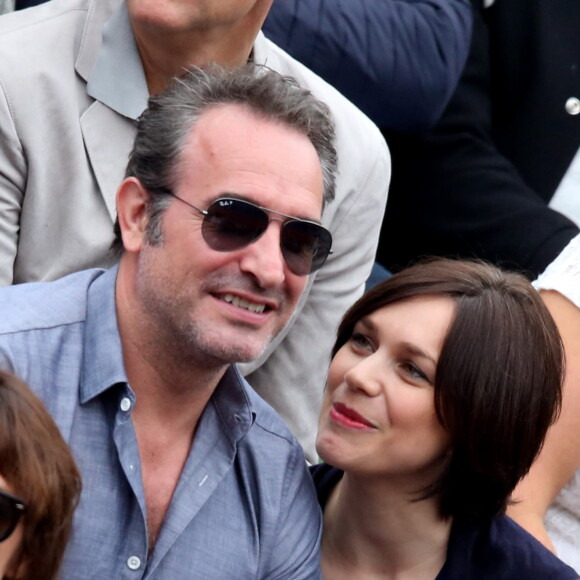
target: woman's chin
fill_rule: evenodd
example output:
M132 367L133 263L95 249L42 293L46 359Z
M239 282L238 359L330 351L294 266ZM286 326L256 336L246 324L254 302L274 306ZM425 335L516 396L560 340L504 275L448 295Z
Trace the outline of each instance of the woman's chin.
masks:
M344 444L336 434L332 433L326 433L323 431L318 434L316 442L316 449L318 455L322 461L328 464L342 469L345 462L345 458L347 454L347 450L344 448Z

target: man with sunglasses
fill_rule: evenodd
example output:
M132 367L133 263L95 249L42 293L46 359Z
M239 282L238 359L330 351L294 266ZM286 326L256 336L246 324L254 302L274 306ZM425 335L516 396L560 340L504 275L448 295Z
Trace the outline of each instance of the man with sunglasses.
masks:
M153 99L138 123L137 136L123 182L117 191L116 249L121 253L118 267L87 270L47 283L29 283L0 289L0 365L25 379L44 401L73 451L83 478L83 490L62 572L63 579L142 578L146 579L227 578L317 579L321 518L301 447L279 417L246 383L233 363L256 360L290 320L313 272L322 266L331 250L332 236L320 223L323 207L334 199L336 160L334 128L328 108L289 78L262 67L247 65L230 73L218 68L193 69Z

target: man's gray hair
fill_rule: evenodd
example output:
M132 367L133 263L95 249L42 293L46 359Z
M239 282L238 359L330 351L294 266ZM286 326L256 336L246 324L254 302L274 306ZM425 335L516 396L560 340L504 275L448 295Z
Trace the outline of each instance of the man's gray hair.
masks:
M216 65L204 68L193 68L174 80L166 90L150 98L146 109L137 121L137 133L124 177L136 177L150 194L148 205L147 241L154 245L162 242L162 214L172 199L163 193L172 190L178 177L182 152L193 128L204 111L216 105L231 104L242 105L258 116L281 123L307 136L317 152L320 161L324 184L323 201L329 204L334 198L337 163L337 157L334 145L335 129L329 108L309 91L299 86L294 78L282 75L264 66L248 64L230 72ZM115 225L115 239L111 248L119 254L123 248L118 221Z

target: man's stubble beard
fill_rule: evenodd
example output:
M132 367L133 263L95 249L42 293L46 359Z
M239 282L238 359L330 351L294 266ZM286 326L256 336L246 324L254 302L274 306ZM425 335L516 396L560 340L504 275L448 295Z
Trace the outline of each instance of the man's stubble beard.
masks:
M259 358L267 349L270 344L284 327L287 321L279 325L263 339L260 348L256 351L252 341L245 343L242 337L238 343L221 341L218 331L207 327L208 321L199 321L192 317L191 296L170 294L167 290L172 287L170 283L163 283L171 277L163 275L164 270L162 265L161 272L155 273L158 268L152 267L155 258L150 259L150 254L141 256L137 282L137 292L144 312L143 329L145 336L149 336L156 346L169 354L176 362L181 361L185 364L203 365L207 367L220 367L238 362L242 363L251 362ZM240 336L243 337L244 324L240 323Z

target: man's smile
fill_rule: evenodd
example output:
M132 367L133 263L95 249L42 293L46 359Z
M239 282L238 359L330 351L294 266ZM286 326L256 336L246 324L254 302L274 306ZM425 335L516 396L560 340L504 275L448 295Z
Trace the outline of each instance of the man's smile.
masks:
M237 307L241 308L260 314L264 312L267 308L270 309L270 307L263 303L259 303L251 302L244 298L228 293L229 294L218 295L217 297Z

